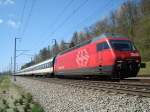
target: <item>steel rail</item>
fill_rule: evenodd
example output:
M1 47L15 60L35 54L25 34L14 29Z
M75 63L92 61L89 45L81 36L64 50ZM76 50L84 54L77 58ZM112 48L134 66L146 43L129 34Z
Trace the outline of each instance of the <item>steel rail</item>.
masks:
M139 83L133 82L132 83L126 82L127 83L121 82L115 82L101 81L97 81L81 80L66 79L46 78L31 78L30 76L31 79L51 83L62 85L74 87L79 88L99 91L109 91L109 92L125 94L136 95L146 97L150 97L150 84L146 83L141 83L137 82Z

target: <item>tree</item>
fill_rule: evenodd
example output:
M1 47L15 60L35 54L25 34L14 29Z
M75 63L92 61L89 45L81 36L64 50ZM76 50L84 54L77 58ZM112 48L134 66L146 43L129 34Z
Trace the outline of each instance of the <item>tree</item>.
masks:
M84 28L85 34L85 40L88 40L92 38L92 34L90 26L89 28Z
M101 34L102 33L106 33L111 31L111 28L109 24L109 20L108 17L105 17L105 18L95 24L95 27L93 27L93 31L95 32L96 36Z
M64 51L64 50L68 49L68 45L65 44L68 44L64 42L66 41L62 40L60 44L60 48L59 46L60 50L60 52Z
M83 32L81 32L78 34L79 42L80 43L84 41L85 41L86 34L84 33L86 32L81 31Z
M45 60L45 59L49 59L50 57L55 56L60 52L68 48L68 47L72 47L79 43L84 41L90 38L95 37L103 33L111 32L114 33L119 33L127 35L132 39L139 50L142 56L142 59L145 61L150 61L150 30L149 32L150 26L150 0L129 0L125 2L116 10L111 12L109 16L107 16L103 19L100 20L88 27L84 28L84 31L76 32L74 32L70 42L69 41L70 45L68 46L66 45L64 40L61 41L60 46L56 41L54 45L53 45L51 49L49 47L48 49L44 48L37 54L35 56L33 62L26 63L23 67L31 66L32 64L37 63L38 63Z
M49 58L50 58L50 54L47 48L43 48L42 51L41 49L39 55L41 59L40 61L43 61Z
M140 8L143 15L144 16L149 15L150 13L150 0L140 0Z
M79 33L75 32L74 33L71 40L69 47L72 47L79 43L79 39L78 34Z
M110 22L111 31L112 33L116 33L117 31L116 32L117 28L116 30L117 26L116 13L116 11L112 11L110 14L109 20Z

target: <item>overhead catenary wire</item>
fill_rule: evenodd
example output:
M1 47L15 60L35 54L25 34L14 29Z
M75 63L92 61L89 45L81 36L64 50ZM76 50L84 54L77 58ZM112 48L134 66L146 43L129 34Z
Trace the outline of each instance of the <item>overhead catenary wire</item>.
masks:
M32 0L32 2L30 10L24 25L25 25L23 29L22 30L21 34L22 36L22 41L23 39L23 38L27 28L28 28L29 22L30 22L30 18L31 18L34 7L37 0Z
M24 0L23 8L21 12L20 16L19 20L20 18L19 22L20 20L20 25L17 31L16 32L15 34L14 32L15 36L14 34L15 38L17 37L18 38L19 37L21 39L21 31L23 27L23 23L25 14L25 10L27 6L27 1L29 0ZM20 41L21 41L22 40L20 40Z
M91 19L91 16L92 18L95 14L96 13L100 11L102 12L104 10L107 10L111 5L111 7L114 6L109 3L112 3L111 0L109 0L106 4L105 6L104 4L103 10L100 10L101 8L101 7L97 9L94 10L93 13L92 13L84 19L78 24L72 27L71 29L78 27L78 26L83 24L87 21ZM49 42L49 41L48 40L48 42Z
M74 9L70 15L66 17L64 21L52 32L50 33L53 34L59 29L62 28L65 23L76 13L79 11L77 10L79 10L90 0L86 0L84 1L75 9Z
M14 32L13 33L10 37L14 37L13 38L17 36L21 37L20 36L21 30L22 26L21 28L23 22L25 11L27 3L27 0L24 0L23 7L22 11L21 9L21 14L19 15L19 19L18 20L20 24L19 25L18 29Z
M78 24L74 27L77 27L81 25L87 21L92 17L95 16L96 13L100 11L100 9L99 9L97 10L96 10L90 15L83 20ZM102 9L106 10L107 10L107 9L109 6L112 0L109 0L106 4L104 8Z
M108 9L110 5L112 6L110 3L113 3L111 1L113 0L109 0L103 8L103 10L99 10L101 9L101 7L97 9L96 9L88 16L80 22L74 26L70 28L70 30L75 28L78 27L83 24L89 20L94 16L96 15L94 14L96 14L100 11L107 10Z
M22 26L21 28L22 24L23 26L23 21L25 13L26 6L27 2L27 0L24 1L23 9L21 13L20 20L20 24L21 24L18 29L18 31L16 35L20 36Z
M26 33L26 30L28 27L30 20L30 19L32 15L33 10L36 2L36 0L32 0L31 7L27 16L27 18L25 22L24 21L24 26L22 28L22 32L20 31L21 42L23 42L25 31ZM23 53L19 54L19 56L24 55L24 51ZM23 21L22 24L23 26ZM17 55L17 57L18 57L18 56Z
M74 0L70 0L67 4L60 12L51 24L48 25L48 28L51 28L55 26L57 24L61 17L66 11L69 7L70 5L71 7L71 3L72 4ZM41 37L47 32L49 31L44 31L44 33L42 32L40 36ZM48 29L48 30L49 30L50 29Z
M64 24L72 17L73 17L73 15L77 13L85 4L86 6L86 3L90 0L85 0L76 8L65 18L63 22L60 22L62 23L58 25L50 34L45 40L43 43L40 44L45 44L46 41L47 43L48 38L54 34L55 32L56 34L56 31L63 27ZM49 41L48 40L48 42L49 42Z
M102 8L98 8L97 10L97 8L88 16L84 19L78 24L74 26L73 27L73 28L78 26L82 24L86 21L90 20L91 18L92 17L96 14L94 13L101 11L102 12L104 10L107 10L111 4L112 7L111 2L112 4L111 0L109 0L106 4L105 6L104 4L103 10L100 10ZM65 19L66 22L64 22L63 20L62 24L64 24L68 21L69 18L70 20L69 16L66 17L69 17ZM78 10L72 10L76 12ZM47 40L48 42L50 41L48 40ZM64 26L59 26L62 27ZM58 28L57 31L59 28L58 26ZM83 3L83 2L82 1L82 3ZM81 5L80 4L80 6L81 6ZM72 12L72 14L73 14L73 13ZM71 15L71 17L72 17L72 16ZM55 28L55 30L56 30L56 29ZM52 35L52 34L51 33L51 35ZM66 21L66 20L67 20L67 21Z
M53 27L59 22L60 18L67 10L72 4L74 1L75 0L71 0L68 2L67 3L65 6L56 17L52 23L48 25L48 28L47 29L51 27L52 28ZM41 33L40 36L41 37L43 37L44 34L46 34L46 32L49 32L44 30L45 31ZM43 42L44 41L40 42L43 43ZM40 41L40 40L39 39L39 41Z
M24 0L23 7L23 8L19 17L20 25L16 32L14 32L14 37L12 37L16 39L15 40L19 38L17 37L20 37L21 30L23 21L24 19L25 11L27 3L27 0ZM16 65L15 62L16 64L16 50L15 48L14 59L14 73L15 71L16 67L15 69ZM15 46L16 48L16 43Z
M32 12L34 5L35 4L36 0L32 0L31 9L29 10L29 13L27 17L27 20L25 21L25 11L27 6L27 0L25 0L25 2L24 2L23 10L22 10L21 17L20 17L20 23L22 24L20 26L16 35L20 37L20 39L23 39L23 36L25 32L27 27L28 27L28 23L29 23L30 18L32 14ZM23 55L24 52L23 53L21 53L15 57L17 57ZM24 21L25 21L25 22ZM23 23L24 23L24 24Z

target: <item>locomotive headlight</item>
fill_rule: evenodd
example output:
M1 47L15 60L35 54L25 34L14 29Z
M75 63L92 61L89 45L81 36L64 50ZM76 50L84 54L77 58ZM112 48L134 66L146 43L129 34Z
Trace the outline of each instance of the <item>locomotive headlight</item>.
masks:
M138 63L141 61L137 60L135 61Z
M121 60L116 60L116 66L118 70L119 68L119 71L122 67L122 65L123 61Z
M122 64L120 63L118 63L117 66L118 67L120 68Z
M118 63L122 63L124 61L120 60L115 61Z
M116 66L119 71L121 69L124 62L123 60L119 59L117 59L116 62Z

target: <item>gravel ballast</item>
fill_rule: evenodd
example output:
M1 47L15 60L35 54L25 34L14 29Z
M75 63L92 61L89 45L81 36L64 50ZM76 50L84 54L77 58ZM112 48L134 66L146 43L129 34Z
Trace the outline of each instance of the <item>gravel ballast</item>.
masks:
M137 96L123 94L109 93L106 91L96 91L79 88L58 84L47 82L45 82L37 80L29 79L30 78L17 77L17 81L13 83L24 88L24 89L32 94L34 99L39 102L46 112L95 112L150 112L150 98ZM54 79L49 79L52 80Z

